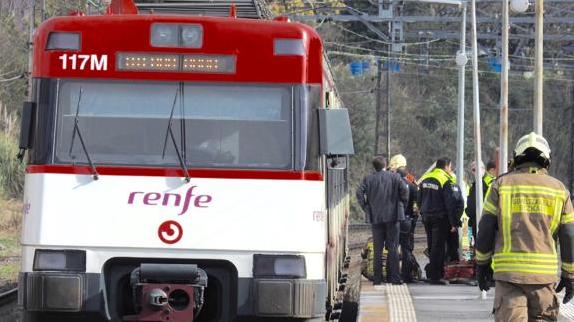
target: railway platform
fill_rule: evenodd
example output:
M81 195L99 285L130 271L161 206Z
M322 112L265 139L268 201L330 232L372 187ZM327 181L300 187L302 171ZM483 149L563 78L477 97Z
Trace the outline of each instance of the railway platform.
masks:
M495 321L491 313L493 308L494 294L494 288L488 291L485 299L481 299L481 293L477 287L464 284L433 285L423 282L408 284L403 284L399 286L388 284L373 286L371 282L364 277L361 277L361 284L357 322L458 322L462 321L469 322ZM414 254L421 268L428 264L428 259L423 253L426 241L426 237L422 225L418 225L415 234L415 247ZM561 304L559 322L570 321L574 322L574 300L566 305ZM364 227L362 235L363 241L370 235L370 231ZM558 296L562 302L563 293ZM356 260L361 260L359 255Z
M426 283L406 284L398 286L387 284L372 286L370 281L363 279L361 287L359 312L357 322L440 322L455 322L464 321L473 322L494 321L491 313L493 305L494 293L493 288L488 292L486 299L481 299L480 293L477 287L465 285L450 285L444 286L430 285ZM558 321L564 322L569 321L574 321L574 303L569 303L560 307L560 317Z

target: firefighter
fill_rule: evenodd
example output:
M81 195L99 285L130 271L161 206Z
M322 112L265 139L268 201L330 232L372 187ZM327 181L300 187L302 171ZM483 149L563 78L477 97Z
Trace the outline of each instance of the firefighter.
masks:
M446 158L442 158L436 161L436 167L431 171L423 176L420 181L418 202L427 234L427 237L430 248L430 262L425 268L427 276L427 281L432 284L449 284L443 278L444 273L445 251L446 240L448 236L456 231L458 223L456 216L456 200L452 197L454 196L451 172L452 172L452 165L450 159Z
M404 209L405 219L400 224L400 228L399 243L401 251L401 275L403 282L408 283L414 282L413 277L413 270L418 271L418 265L415 258L412 253L414 246L414 227L418 218L418 214L415 209L415 203L417 196L417 185L407 180L408 171L406 167L407 165L407 159L401 154L397 154L391 158L389 168L389 170L398 173L408 187L409 191L409 195L407 203L404 204Z
M569 193L561 182L548 174L550 163L550 148L545 138L533 132L518 140L513 156L514 170L500 177L493 182L487 194L482 217L480 221L476 245L477 275L480 289L484 291L489 289L488 279L492 276L496 282L494 308L496 321L556 321L559 311L559 305L556 293L566 288L563 304L569 302L573 296L574 278L574 211ZM555 291L554 286L558 278L557 274L558 258L556 244L558 239L560 243L561 267L560 283Z

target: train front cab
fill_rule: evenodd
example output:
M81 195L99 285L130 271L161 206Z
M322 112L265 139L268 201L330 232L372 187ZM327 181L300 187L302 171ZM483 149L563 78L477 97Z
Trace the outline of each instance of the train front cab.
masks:
M344 257L347 213L346 156L353 152L348 115L344 109L321 109L321 80L299 85L296 74L285 73L287 80L266 84L265 78L274 73L241 75L242 65L261 58L259 53L235 58L236 75L211 75L177 72L121 70L129 67L140 68L138 59L164 59L163 66L172 67L166 59L200 59L196 50L171 49L173 53L154 55L135 53L133 47L103 55L93 55L86 51L108 26L130 23L142 29L130 35L133 42L147 43L154 28L150 17L74 17L53 19L40 27L35 42L34 101L25 105L20 146L29 153L25 187L25 211L22 238L22 270L20 276L19 304L24 308L25 321L145 321L144 314L171 320L229 322L237 318L252 321L260 317L322 320L335 307ZM309 42L301 48L321 50L317 34L305 26L275 22L249 22L232 19L190 19L162 17L159 22L169 26L180 24L201 25L206 38L217 30L224 32L245 32L251 41L262 23L280 38L282 32ZM307 72L321 67L321 59L309 59L309 67L301 69L299 57L275 57L271 50L269 56ZM49 46L53 34L57 44L76 39L80 36L84 49L60 51ZM110 33L106 41L119 50L126 45L126 35ZM250 54L254 46L246 42L239 52ZM70 59L87 56L85 65ZM95 70L79 70L79 66L93 66ZM274 38L264 37L260 40L274 44Z

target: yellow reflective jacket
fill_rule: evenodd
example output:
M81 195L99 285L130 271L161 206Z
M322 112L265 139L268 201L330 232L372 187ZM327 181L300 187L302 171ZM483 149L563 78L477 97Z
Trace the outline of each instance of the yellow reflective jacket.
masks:
M569 193L562 183L549 175L546 170L532 164L525 164L514 171L500 177L493 182L486 197L476 243L476 257L478 264L486 264L492 261L495 279L520 284L543 284L556 282L558 275L557 239L560 239L562 267L562 275L574 279L574 211Z

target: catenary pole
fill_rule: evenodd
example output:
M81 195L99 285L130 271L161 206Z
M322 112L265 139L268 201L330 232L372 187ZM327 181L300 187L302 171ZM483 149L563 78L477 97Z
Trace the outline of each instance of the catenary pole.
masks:
M501 83L500 112L499 145L499 160L498 173L507 173L508 157L508 119L509 97L509 33L510 29L509 20L509 0L503 0L502 11L503 18L502 25L502 60Z
M28 77L27 98L29 102L33 100L32 86L33 52L33 44L35 25L35 7L36 5L35 0L30 0L29 3L30 7L29 20L29 39L28 48L29 52L28 55Z
M462 7L461 36L460 41L460 49L457 58L457 65L459 66L458 81L459 88L458 89L458 114L457 127L458 125L457 134L457 145L456 174L458 179L458 183L464 195L466 191L464 179L464 139L465 117L464 118L465 110L465 76L467 60L466 53L466 20L467 4L463 2Z
M481 139L479 99L479 84L478 65L477 32L476 9L476 0L472 0L471 4L472 10L471 14L472 20L472 56L473 78L473 114L474 130L475 152L475 161L478 169L482 163L481 150ZM475 171L476 193L476 220L478 224L481 218L483 201L482 190L483 192L482 184L481 171Z
M535 12L536 10L535 24L535 68L534 102L534 130L538 135L543 135L543 84L544 80L543 51L544 38L543 33L544 5L544 0L536 0Z

